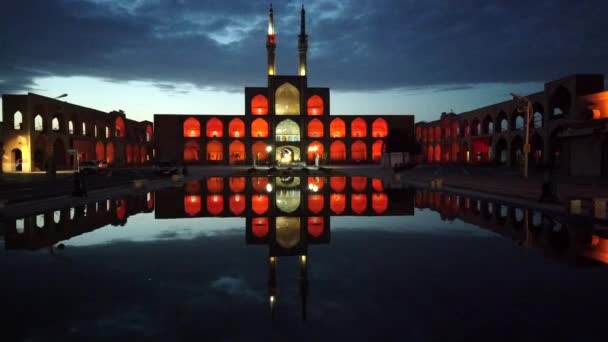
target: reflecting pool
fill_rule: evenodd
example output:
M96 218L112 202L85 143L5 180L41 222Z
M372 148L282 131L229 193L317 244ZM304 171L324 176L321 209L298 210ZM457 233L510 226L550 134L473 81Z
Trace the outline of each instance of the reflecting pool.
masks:
M3 220L0 259L4 341L71 340L264 340L281 337L299 340L468 340L479 337L500 340L603 340L604 324L603 310L608 304L603 292L608 282L608 236L605 226L481 199L417 189L391 189L379 179L363 177L301 175L289 177L213 177L189 182L159 191L106 200Z

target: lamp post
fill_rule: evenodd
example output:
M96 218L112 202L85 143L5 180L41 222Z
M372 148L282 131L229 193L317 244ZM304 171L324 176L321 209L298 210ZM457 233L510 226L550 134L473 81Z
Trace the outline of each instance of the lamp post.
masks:
M272 146L270 145L269 144L266 148L268 162L268 166L270 169L271 163L271 156Z
M529 130L532 108L532 103L527 97L513 93L511 93L514 100L519 101L525 103L525 140L523 149L524 155L524 178L527 179L528 177L528 161L530 149L529 138ZM521 107L518 107L518 111L521 111Z

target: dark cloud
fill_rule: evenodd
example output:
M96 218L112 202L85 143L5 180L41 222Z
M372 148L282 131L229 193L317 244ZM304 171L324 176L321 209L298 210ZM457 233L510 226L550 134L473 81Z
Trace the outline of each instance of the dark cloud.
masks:
M346 90L372 90L402 87L472 84L487 82L519 82L542 81L577 72L608 72L608 44L602 29L608 4L600 0L574 2L567 0L535 1L439 1L366 0L361 1L318 0L306 2L310 51L309 64L311 84ZM241 90L244 85L264 84L265 60L266 1L207 1L169 0L149 1L63 0L51 1L23 0L6 2L0 16L0 92L19 91L33 88L33 78L47 75L64 76L86 75L116 81L139 80L153 82L169 92L173 83L190 83L203 88ZM276 5L278 40L277 56L279 73L287 74L296 73L299 2Z

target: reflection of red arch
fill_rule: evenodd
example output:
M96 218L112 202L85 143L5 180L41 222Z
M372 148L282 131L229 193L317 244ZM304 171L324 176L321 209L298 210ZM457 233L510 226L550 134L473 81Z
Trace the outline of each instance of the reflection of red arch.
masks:
M230 177L229 180L229 187L231 191L237 193L244 192L245 190L246 182L246 178L244 177Z
M324 136L324 130L323 123L318 119L313 119L308 123L307 128L307 136L313 138L320 138Z
M308 99L307 104L307 111L308 115L323 115L324 113L323 100L320 96L316 95L313 95Z
M147 201L147 208L151 210L152 209L154 208L154 192L150 192L146 195L148 196Z
M382 138L386 137L388 133L388 125L386 121L382 118L379 118L372 122L372 135L373 137Z
M244 121L238 118L234 118L234 119L230 121L228 128L230 137L237 137L235 138L243 137L245 134L245 126Z
M362 214L366 211L367 205L367 196L364 194L351 194L351 208L355 214Z
M267 212L268 211L269 203L269 199L267 195L262 194L258 194L256 195L252 195L252 209L256 214L261 215Z
M366 137L367 135L367 125L365 121L361 118L355 118L351 123L351 137Z
M268 154L267 149L266 151L267 146L264 142L260 141L258 141L252 145L252 150L253 158L258 160L263 161L268 159Z
M323 144L318 141L314 141L308 146L307 155L307 159L310 161L315 160L315 156L318 155L320 159L322 159L324 154L324 148Z
M188 195L184 196L184 212L190 216L194 216L198 214L201 210L201 199L200 195Z
M255 192L264 193L266 192L266 186L269 182L268 177L252 177L252 186Z
M201 191L201 185L200 181L196 180L191 180L193 181L189 181L185 184L184 189L185 193L189 195L195 195L200 193Z
M209 177L206 182L207 190L208 192L215 193L220 193L222 192L224 188L223 177Z
M354 191L359 192L363 192L366 190L367 182L367 177L361 176L355 176L351 177L351 187Z
M379 214L383 213L387 210L388 206L388 198L386 194L382 193L374 193L372 196L372 207L375 212Z
M269 228L269 222L268 218L264 217L258 217L253 219L252 226L252 234L258 238L262 238L264 237L268 234Z
M190 117L184 121L183 128L183 133L184 137L200 137L200 124L198 120L192 117Z
M381 180L377 178L373 178L372 181L372 188L377 192L383 192L383 187L382 180Z
M127 207L126 200L122 199L121 199L117 201L116 214L117 219L121 222L124 218L125 219Z
M222 121L217 118L213 118L209 119L206 124L206 136L210 138L214 138L215 137L219 138L223 137L223 125Z
M307 230L309 235L313 237L318 237L322 235L324 230L324 221L323 217L308 217L307 222Z
M319 194L309 194L308 197L308 208L311 212L315 214L319 214L323 209L324 205L324 199L323 195Z
M345 137L346 126L344 121L339 118L335 118L337 119L332 120L330 124L330 136L334 138L341 138Z
M313 177L309 176L308 179L308 186L309 188L316 185L318 188L318 190L322 190L324 186L324 178L322 177Z
M342 192L345 190L346 184L346 177L344 176L332 176L334 177L330 177L330 186L333 191L338 192Z
M351 159L355 161L362 161L367 159L367 148L366 144L362 141L360 140L356 140L351 146Z
M330 146L330 160L337 161L342 161L346 160L346 147L344 143L344 142L338 140L333 142Z
M268 113L268 102L267 98L263 95L259 94L259 95L254 96L251 101L251 113L254 115L267 115Z
M269 130L267 121L261 118L256 118L258 119L253 120L251 124L251 135L252 137L263 138L268 137L268 132Z
M345 211L346 203L346 199L344 194L339 194L335 193L331 195L330 204L330 208L334 214L341 214Z
M221 214L223 210L224 204L224 199L222 195L212 194L214 195L208 195L207 198L207 209L210 214L216 216Z
M239 194L234 194L230 196L229 202L230 210L233 214L238 216L242 214L245 210L245 198L243 195Z

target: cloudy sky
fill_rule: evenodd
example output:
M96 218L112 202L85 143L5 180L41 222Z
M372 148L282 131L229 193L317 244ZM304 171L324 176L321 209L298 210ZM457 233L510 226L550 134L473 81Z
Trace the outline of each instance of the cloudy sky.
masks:
M309 41L309 84L332 88L332 113L414 113L418 120L432 119L443 111L460 112L507 99L512 91L527 93L542 90L543 82L573 73L608 73L608 40L605 36L608 2L601 0L490 1L404 0L305 0ZM52 97L68 92L67 101L103 110L124 109L134 119L151 119L154 113L197 113L240 114L244 112L243 87L265 85L265 37L268 1L237 0L20 0L3 3L0 19L0 93L21 93L29 91ZM297 69L297 37L301 2L281 1L274 4L277 35L277 70L279 74L295 74Z

